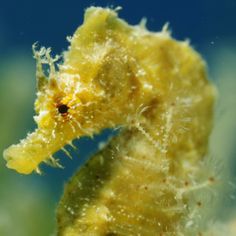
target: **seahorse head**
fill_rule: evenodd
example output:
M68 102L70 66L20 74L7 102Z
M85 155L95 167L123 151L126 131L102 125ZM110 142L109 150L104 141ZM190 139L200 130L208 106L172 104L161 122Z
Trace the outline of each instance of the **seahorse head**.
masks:
M125 22L117 18L116 12L112 10L92 7L86 11L83 25L78 29L70 40L69 50L64 53L60 62L59 57L52 58L50 54L52 50L44 48L37 50L35 45L33 46L34 56L36 60L37 96L35 103L35 109L36 115L34 116L37 126L36 130L30 134L18 144L10 146L4 153L4 157L7 161L7 166L21 173L27 174L37 169L40 163L49 159L53 154L78 137L85 135L92 135L104 128L111 127L125 123L129 118L126 114L132 113L140 104L141 96L137 96L141 85L137 76L137 72L142 76L141 69L137 67L134 58L131 57L125 42L129 31L131 30ZM49 67L49 71L45 72L45 66Z
M33 47L34 55L37 62L36 72L37 84L37 98L35 102L35 114L34 119L36 123L37 127L33 133L29 133L25 139L21 140L19 144L10 146L4 153L4 156L7 161L7 166L18 171L18 172L26 174L30 173L34 170L39 170L38 166L42 161L46 161L57 164L53 158L52 154L81 134L79 130L79 114L82 114L82 110L81 101L76 93L76 89L80 87L79 79L74 77L63 78L63 75L55 68L58 57L54 58L51 58L50 53L50 49L42 48L37 51L35 45ZM44 70L44 64L50 68L47 76Z

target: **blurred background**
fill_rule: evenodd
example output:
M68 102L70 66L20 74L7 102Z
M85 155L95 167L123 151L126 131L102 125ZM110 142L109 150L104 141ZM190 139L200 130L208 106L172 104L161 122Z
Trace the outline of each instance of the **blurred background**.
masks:
M0 236L43 236L54 235L55 219L55 209L63 190L63 185L79 166L93 153L97 150L98 141L106 140L111 133L109 130L92 140L84 138L76 142L78 152L72 152L74 157L72 161L60 153L55 156L60 156L65 169L56 169L48 167L43 167L43 176L35 175L24 176L6 168L1 154L5 148L11 144L16 143L35 127L33 120L33 105L35 97L35 62L32 56L32 44L37 41L41 46L52 47L54 54L59 54L69 46L65 36L71 36L83 20L84 9L92 5L110 7L123 6L119 15L131 24L138 24L142 17L147 17L147 29L154 31L160 31L163 25L168 21L173 36L179 40L190 39L191 45L202 54L208 64L210 79L214 80L219 90L219 96L217 104L215 126L211 139L211 155L229 170L231 174L231 179L228 184L234 189L236 172L235 150L236 111L236 0L204 0L192 1L186 0L172 1L168 0L162 1L158 0L132 1L122 0L118 1L88 1L68 0L54 1L11 0L0 2L0 157ZM230 211L236 203L233 190L226 196L224 205L225 211L224 218L229 218L234 215L234 210Z

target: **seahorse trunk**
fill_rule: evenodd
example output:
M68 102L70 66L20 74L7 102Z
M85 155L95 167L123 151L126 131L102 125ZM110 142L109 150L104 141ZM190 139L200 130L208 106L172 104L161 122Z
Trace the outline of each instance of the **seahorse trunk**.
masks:
M58 209L58 236L97 235L148 235L194 235L201 230L201 220L197 217L205 215L201 212L205 206L205 200L198 196L199 190L202 194L212 183L210 170L204 166L202 160L206 150L206 144L199 143L189 148L186 142L186 147L177 142L172 146L171 142L164 150L159 148L158 143L166 138L164 133L157 136L158 129L155 129L156 125L152 124L146 125L128 128L115 137L106 147L85 164L68 183ZM169 111L165 121L171 125L174 117L175 107L173 111ZM172 137L172 133L176 132L172 127L167 133L169 141ZM184 128L191 128L191 123ZM209 119L207 113L204 119ZM149 117L149 112L144 119ZM210 130L205 130L207 134Z

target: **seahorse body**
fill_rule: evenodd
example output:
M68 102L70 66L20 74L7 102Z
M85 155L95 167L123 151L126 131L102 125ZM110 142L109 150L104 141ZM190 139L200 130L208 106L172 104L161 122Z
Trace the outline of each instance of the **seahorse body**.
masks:
M49 50L34 51L37 62L38 97L35 103L37 130L18 144L12 146L4 152L8 167L27 174L37 169L40 163L49 159L52 154L76 138L86 135L92 135L106 128L121 127L122 132L97 154L75 175L67 186L58 210L58 235L68 236L87 235L196 235L203 226L201 209L205 199L204 191L214 180L209 169L204 166L204 157L207 153L208 138L212 125L212 118L215 90L206 77L205 64L200 55L193 50L186 41L180 42L173 39L165 28L159 33L149 32L143 25L131 26L117 17L117 13L110 9L92 7L86 10L84 22L73 35L69 49L63 54L63 62L57 71L54 67L55 60L49 57ZM43 72L42 63L48 63L51 67L48 79Z

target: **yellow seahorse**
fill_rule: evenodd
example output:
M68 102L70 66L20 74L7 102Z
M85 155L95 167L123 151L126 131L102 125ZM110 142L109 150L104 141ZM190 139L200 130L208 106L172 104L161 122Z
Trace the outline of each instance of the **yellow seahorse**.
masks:
M4 157L7 161L7 166L21 173L28 174L36 170L41 162L50 161L57 164L51 155L62 148L67 144L71 144L74 139L86 135L91 136L106 128L120 127L120 133L107 145L81 168L68 184L58 209L58 236L95 235L160 235L201 235L207 221L204 217L206 213L207 190L215 180L214 173L204 163L208 147L208 137L211 130L215 88L207 79L205 63L199 54L190 47L188 41L181 42L172 39L166 26L161 32L149 32L143 24L131 26L117 17L117 11L106 8L91 7L86 10L83 26L79 27L71 39L69 49L63 55L63 63L57 63L58 57L52 58L49 49L42 48L38 51L33 47L35 57L37 61L37 98L35 105L37 129L18 144L10 146L4 153ZM51 69L48 76L44 73L43 64L48 64Z

